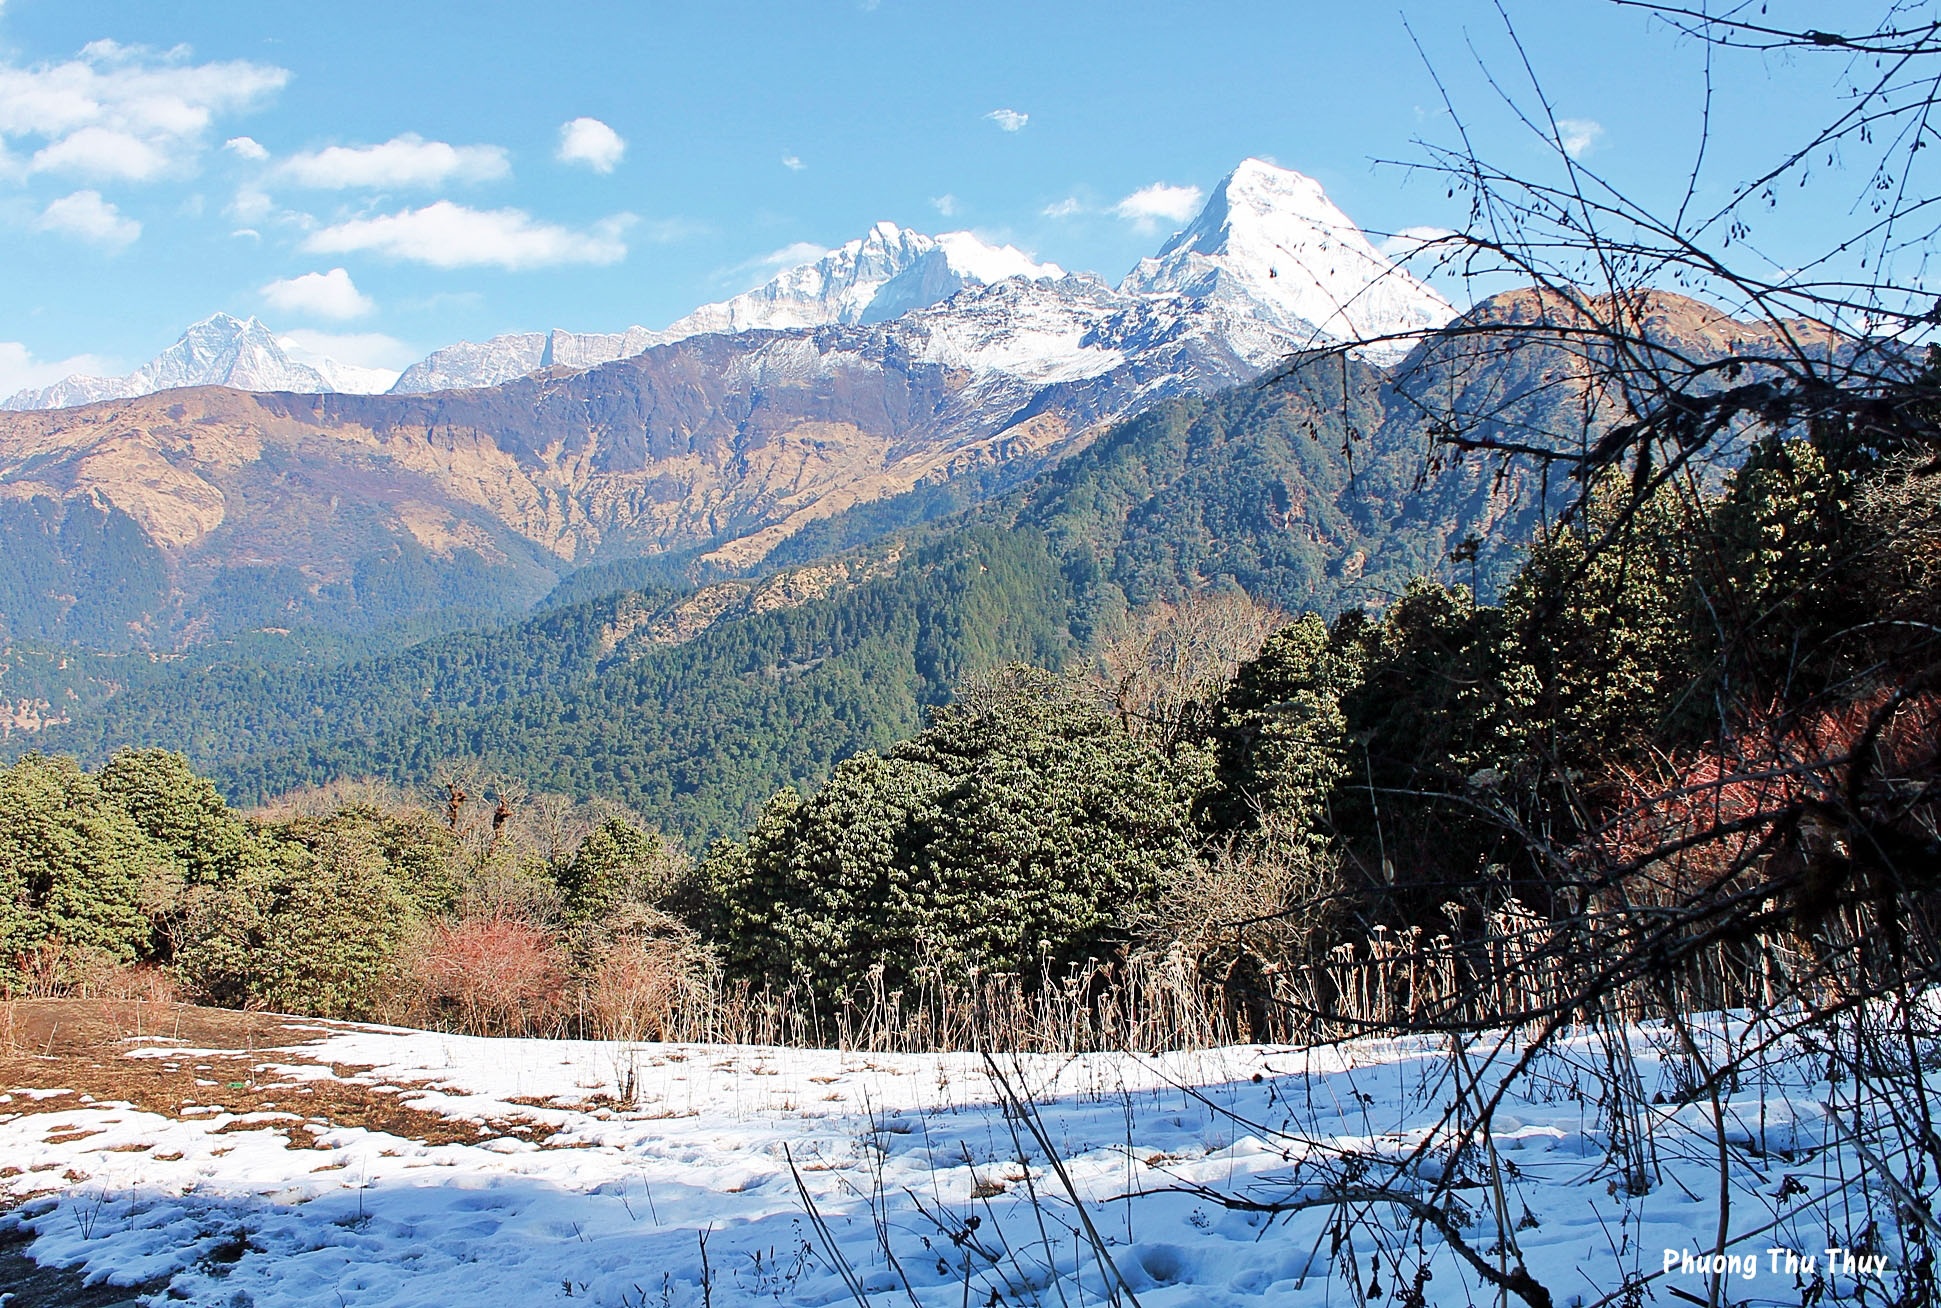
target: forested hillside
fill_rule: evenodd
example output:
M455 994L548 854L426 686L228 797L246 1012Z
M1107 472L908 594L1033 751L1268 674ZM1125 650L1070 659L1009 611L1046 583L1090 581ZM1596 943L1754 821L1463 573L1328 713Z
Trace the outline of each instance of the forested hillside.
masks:
M463 758L534 788L610 797L693 841L741 830L778 786L817 784L840 758L909 735L961 678L1013 658L1052 668L1090 657L1139 609L1192 592L1236 587L1264 603L1321 613L1383 607L1419 575L1462 582L1489 599L1514 570L1542 516L1543 483L1529 471L1508 475L1481 462L1437 461L1422 395L1457 406L1477 430L1586 421L1575 362L1552 345L1476 358L1458 334L1432 339L1392 373L1341 357L1317 357L1267 383L1162 402L1011 494L924 522L943 505L922 495L863 507L820 528L821 545L845 552L817 563L805 547L755 604L682 593L659 566L596 571L563 587L560 604L519 625L429 639L394 654L268 664L247 642L160 667L145 665L103 704L77 703L71 722L8 745L70 751L94 761L129 743L180 749L238 802L256 802L293 787L367 775L416 784L444 760ZM1697 349L1719 349L1731 321L1667 296L1663 335ZM1527 307L1509 296L1468 319L1500 330ZM592 599L607 579L620 586L658 583Z
M610 796L693 840L739 830L777 786L818 782L841 757L909 735L962 677L1010 659L1056 668L1079 656L1122 623L1128 608L1195 588L1236 584L1268 602L1325 608L1381 600L1473 525L1462 519L1425 526L1407 518L1407 485L1357 468L1346 455L1340 421L1377 403L1380 372L1331 368L1277 385L1167 403L1121 428L1054 474L1001 501L905 533L905 553L889 574L798 604L715 623L681 645L623 638L678 598L660 588L568 604L499 631L438 637L393 654L323 666L269 666L241 645L230 660L204 656L143 674L100 707L34 743L96 759L131 741L180 749L240 803L348 775L422 781L440 760L465 756L540 788Z

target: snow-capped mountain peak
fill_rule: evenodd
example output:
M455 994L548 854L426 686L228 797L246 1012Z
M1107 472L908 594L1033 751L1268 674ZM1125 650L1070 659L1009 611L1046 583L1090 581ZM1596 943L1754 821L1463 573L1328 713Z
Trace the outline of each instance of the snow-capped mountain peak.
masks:
M940 303L965 290L989 286L1013 277L1058 279L1067 276L1057 265L1039 262L1011 245L994 245L966 230L929 236L883 220L860 237L804 263L784 269L761 286L730 299L700 307L658 333L634 326L624 334L518 333L445 347L404 372L392 389L404 393L493 385L548 366L589 367L693 335L883 322Z
M694 335L884 323L923 310L917 330L935 355L1020 379L1059 376L1112 366L1123 344L1152 335L1204 338L1247 367L1265 368L1294 350L1349 342L1379 362L1401 357L1416 336L1452 320L1456 312L1440 295L1385 258L1312 177L1250 158L1223 179L1194 220L1112 287L963 230L930 236L884 220L854 240L783 269L757 288L695 310L658 332L636 327L616 333L523 332L445 346L395 378L389 389L402 393L491 386L546 368L584 369ZM383 389L389 374L347 367L303 350L296 339L277 336L259 321L216 314L196 324L151 363L126 378L75 378L7 399L6 408L60 407L190 385L217 384L253 390L364 391Z
M341 391L377 392L386 389L396 377L391 371L350 366L304 350L293 341L283 340L256 318L240 319L218 312L190 326L172 345L137 371L121 378L70 377L43 389L20 391L0 404L0 408L19 410L57 408L102 400L126 398L189 386L216 385L245 390L314 393Z
M964 289L991 284L1009 277L1061 277L1064 271L1055 265L1038 263L1013 246L993 246L966 230L932 237L883 220L862 237L831 250L811 262L783 270L764 285L720 303L705 305L671 324L664 333L669 340L705 333L884 321L939 302Z
M1141 294L1173 293L1228 303L1276 326L1296 332L1306 327L1314 345L1411 334L1437 327L1455 317L1455 310L1440 295L1384 258L1312 177L1256 159L1247 159L1222 181L1193 222L1128 274L1120 289ZM1374 346L1367 352L1381 356L1405 353L1407 340Z

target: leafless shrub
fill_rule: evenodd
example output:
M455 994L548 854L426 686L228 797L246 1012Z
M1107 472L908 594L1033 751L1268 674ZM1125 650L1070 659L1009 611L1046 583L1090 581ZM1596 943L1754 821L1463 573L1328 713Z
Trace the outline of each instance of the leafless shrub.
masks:
M176 1002L179 990L169 972L153 963L131 963L98 950L75 947L57 938L45 941L19 959L21 980L14 991L20 998L65 998L126 1000L164 1004Z
M584 977L584 1034L593 1038L626 1041L663 1041L681 1038L683 1016L695 1006L699 984L706 973L707 960L690 935L673 933L651 936L625 935L606 948Z
M395 1019L476 1035L503 1036L553 1035L564 1030L567 1000L567 960L556 939L544 929L510 917L471 917L434 925L407 948L399 965L400 983L395 999Z
M346 808L364 808L386 814L402 813L417 808L415 798L406 790L389 781L372 778L344 778L283 793L250 811L248 816L264 824L281 824L295 818L326 818Z

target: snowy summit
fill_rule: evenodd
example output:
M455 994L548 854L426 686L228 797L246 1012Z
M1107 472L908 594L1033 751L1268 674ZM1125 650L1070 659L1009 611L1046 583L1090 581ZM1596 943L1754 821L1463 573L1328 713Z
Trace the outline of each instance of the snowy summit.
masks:
M992 246L967 231L931 237L886 221L877 223L866 236L830 251L816 261L786 270L764 285L721 303L704 306L666 328L669 339L706 333L878 322L938 303L961 290L987 285L1015 276L1059 278L1065 274L1055 265L1038 263L1013 246Z
M1171 238L1154 257L1142 260L1121 284L1121 290L1139 294L1175 293L1239 306L1276 326L1293 331L1311 327L1321 334L1315 344L1362 340L1383 342L1366 351L1379 357L1404 354L1409 342L1381 339L1411 336L1446 324L1457 312L1443 297L1386 259L1311 177L1250 158L1227 176L1191 225Z
M20 391L0 403L0 408L15 410L52 409L105 400L129 398L177 388L210 385L264 392L328 393L333 392L376 393L387 389L397 377L391 371L353 366L310 353L281 338L256 318L241 319L219 312L190 326L174 344L136 372L120 378L72 376L47 387Z
M862 237L785 269L754 289L694 310L658 331L637 326L615 333L520 332L444 346L397 376L304 356L257 322L218 314L195 325L165 354L126 379L74 378L10 398L6 409L55 408L191 385L223 385L252 390L422 393L499 384L544 368L584 369L697 335L884 323L923 314L912 330L934 344L926 355L1019 377L1068 379L1107 370L1123 360L1117 336L1212 338L1220 350L1258 371L1294 350L1366 341L1357 351L1380 363L1401 357L1419 334L1448 322L1457 312L1440 295L1385 258L1310 176L1250 158L1227 175L1193 222L1133 268L1116 289L964 230L931 236L883 220ZM995 298L982 293L999 286L1029 288Z

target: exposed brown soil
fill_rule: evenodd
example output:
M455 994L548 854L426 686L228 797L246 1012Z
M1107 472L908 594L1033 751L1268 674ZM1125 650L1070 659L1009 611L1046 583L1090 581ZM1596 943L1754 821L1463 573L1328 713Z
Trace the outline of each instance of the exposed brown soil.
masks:
M360 1127L434 1144L471 1143L506 1134L538 1142L552 1134L551 1126L525 1119L473 1122L414 1107L409 1100L416 1086L376 1086L344 1079L366 1069L323 1063L304 1052L334 1030L355 1029L352 1024L184 1005L118 1000L43 999L0 1002L0 1092L13 1095L0 1113L48 1113L70 1110L89 1100L127 1102L144 1111L181 1119L189 1108L233 1113L289 1113L289 1120L227 1125L219 1130L273 1129L284 1133L293 1145L309 1148L320 1133L336 1127ZM274 1067L329 1066L331 1077L296 1081ZM137 1050L183 1050L182 1055L129 1056ZM33 1099L17 1092L63 1090L68 1093Z

